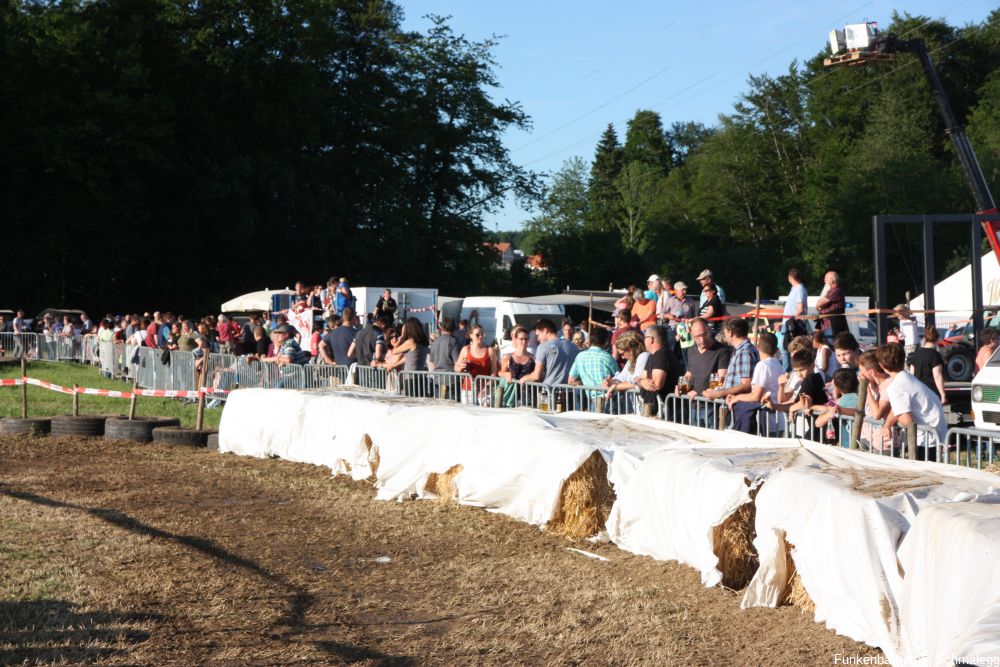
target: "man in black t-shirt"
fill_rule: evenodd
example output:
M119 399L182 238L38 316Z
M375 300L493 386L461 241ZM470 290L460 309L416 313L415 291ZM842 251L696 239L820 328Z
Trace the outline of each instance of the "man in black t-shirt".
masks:
M359 366L371 366L373 360L379 352L378 347L378 341L385 327L390 326L391 320L387 317L375 318L373 322L365 326L355 337L348 351L348 356L356 359ZM380 352L384 354L384 350Z
M655 325L647 328L644 332L646 351L650 353L651 357L647 362L643 376L638 379L636 384L642 392L644 403L654 405L658 403L657 399L663 400L669 394L675 391L680 369L678 361L667 345L666 338L666 330L661 326Z
M709 323L701 318L695 318L690 325L690 332L695 344L688 351L688 375L693 391L688 395L700 395L709 387L709 383L712 373L717 374L720 381L724 380L732 352L732 348L727 345L721 343L711 335L711 329Z

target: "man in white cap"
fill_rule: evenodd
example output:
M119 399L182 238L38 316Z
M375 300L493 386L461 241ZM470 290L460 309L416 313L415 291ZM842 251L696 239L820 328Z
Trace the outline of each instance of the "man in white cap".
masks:
M661 278L658 274L651 274L647 280L647 289L645 293L646 298L652 300L657 301L662 293L663 289Z
M698 276L697 278L701 285L701 291L699 303L700 307L704 306L707 300L705 292L705 288L710 285L715 285L718 297L721 302L726 303L727 301L725 290L721 286L714 282L712 270L704 269Z

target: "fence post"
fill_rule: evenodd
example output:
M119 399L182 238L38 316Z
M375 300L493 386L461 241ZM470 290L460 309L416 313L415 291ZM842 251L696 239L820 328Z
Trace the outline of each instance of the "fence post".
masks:
M717 415L717 422L716 426L717 430L725 430L726 423L728 416L729 411L727 406L723 405L718 406Z
M494 389L494 408L504 408L504 391L503 387L498 384Z
M655 404L645 403L643 403L642 414L643 416L652 418L655 414L656 408Z
M210 354L207 350L202 357L202 367L200 377L198 400L198 405L196 421L196 430L201 431L203 427L205 404L205 393L209 355Z
M906 433L908 456L909 460L916 460L917 438L917 433L918 431L916 422L911 421L911 422L906 428Z
M21 419L28 419L28 406L26 376L26 360L23 355L20 360L22 384L21 399L22 406L21 409Z
M851 429L851 440L849 444L851 449L859 449L860 436L865 416L868 392L869 380L864 376L859 382L858 395L858 403Z
M603 414L605 411L605 396L601 395L594 398L595 410L596 413Z
M72 408L72 414L74 417L79 416L79 400L78 385L74 383L73 387Z
M128 416L128 421L134 420L135 416L137 400L137 396L136 392L138 387L138 383L137 375L133 378L132 389L132 394L130 398L130 402Z

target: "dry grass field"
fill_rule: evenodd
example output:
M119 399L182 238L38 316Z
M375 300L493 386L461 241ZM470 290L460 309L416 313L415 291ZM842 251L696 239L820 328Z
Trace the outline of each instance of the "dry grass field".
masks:
M369 484L331 478L325 469L277 460L255 460L201 450L78 439L9 437L0 441L0 664L231 665L615 664L788 665L833 664L833 655L878 655L877 651L833 634L793 608L740 612L737 592L703 588L692 568L627 554L612 546L574 542L482 510L436 502L377 502ZM571 545L609 558L606 563L566 550Z

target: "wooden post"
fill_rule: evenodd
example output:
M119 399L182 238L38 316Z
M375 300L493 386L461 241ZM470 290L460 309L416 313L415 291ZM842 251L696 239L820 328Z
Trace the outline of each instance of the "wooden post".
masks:
M906 434L908 455L907 458L911 460L916 460L917 456L917 425L915 422L911 422L906 428Z
M79 394L77 391L78 387L77 383L73 385L72 408L72 416L79 416Z
M656 408L656 404L643 403L642 413L644 417L655 417Z
M589 303L588 322L588 326L587 330L589 335L590 328L593 321L593 292L591 292L589 296Z
M717 430L725 430L727 420L729 411L727 406L723 405L719 405L717 411L717 422L716 426Z
M859 382L858 394L858 405L852 425L850 449L858 449L860 437L865 415L867 400L869 380L863 377Z
M202 359L202 367L200 377L197 414L196 421L196 430L202 430L204 422L205 398L205 391L210 352L206 351Z
M595 406L595 411L600 414L603 414L605 411L605 396L601 395L594 398Z
M137 396L136 392L138 387L137 375L133 378L132 389L132 394L130 398L130 402L128 416L128 420L134 420L135 416L137 401Z
M494 408L503 408L504 406L503 402L504 394L504 390L502 386L496 385L494 392Z
M27 383L23 383L21 386L21 401L22 405L21 410L21 419L28 419ZM20 360L22 382L27 379L26 371L26 359L22 356Z

